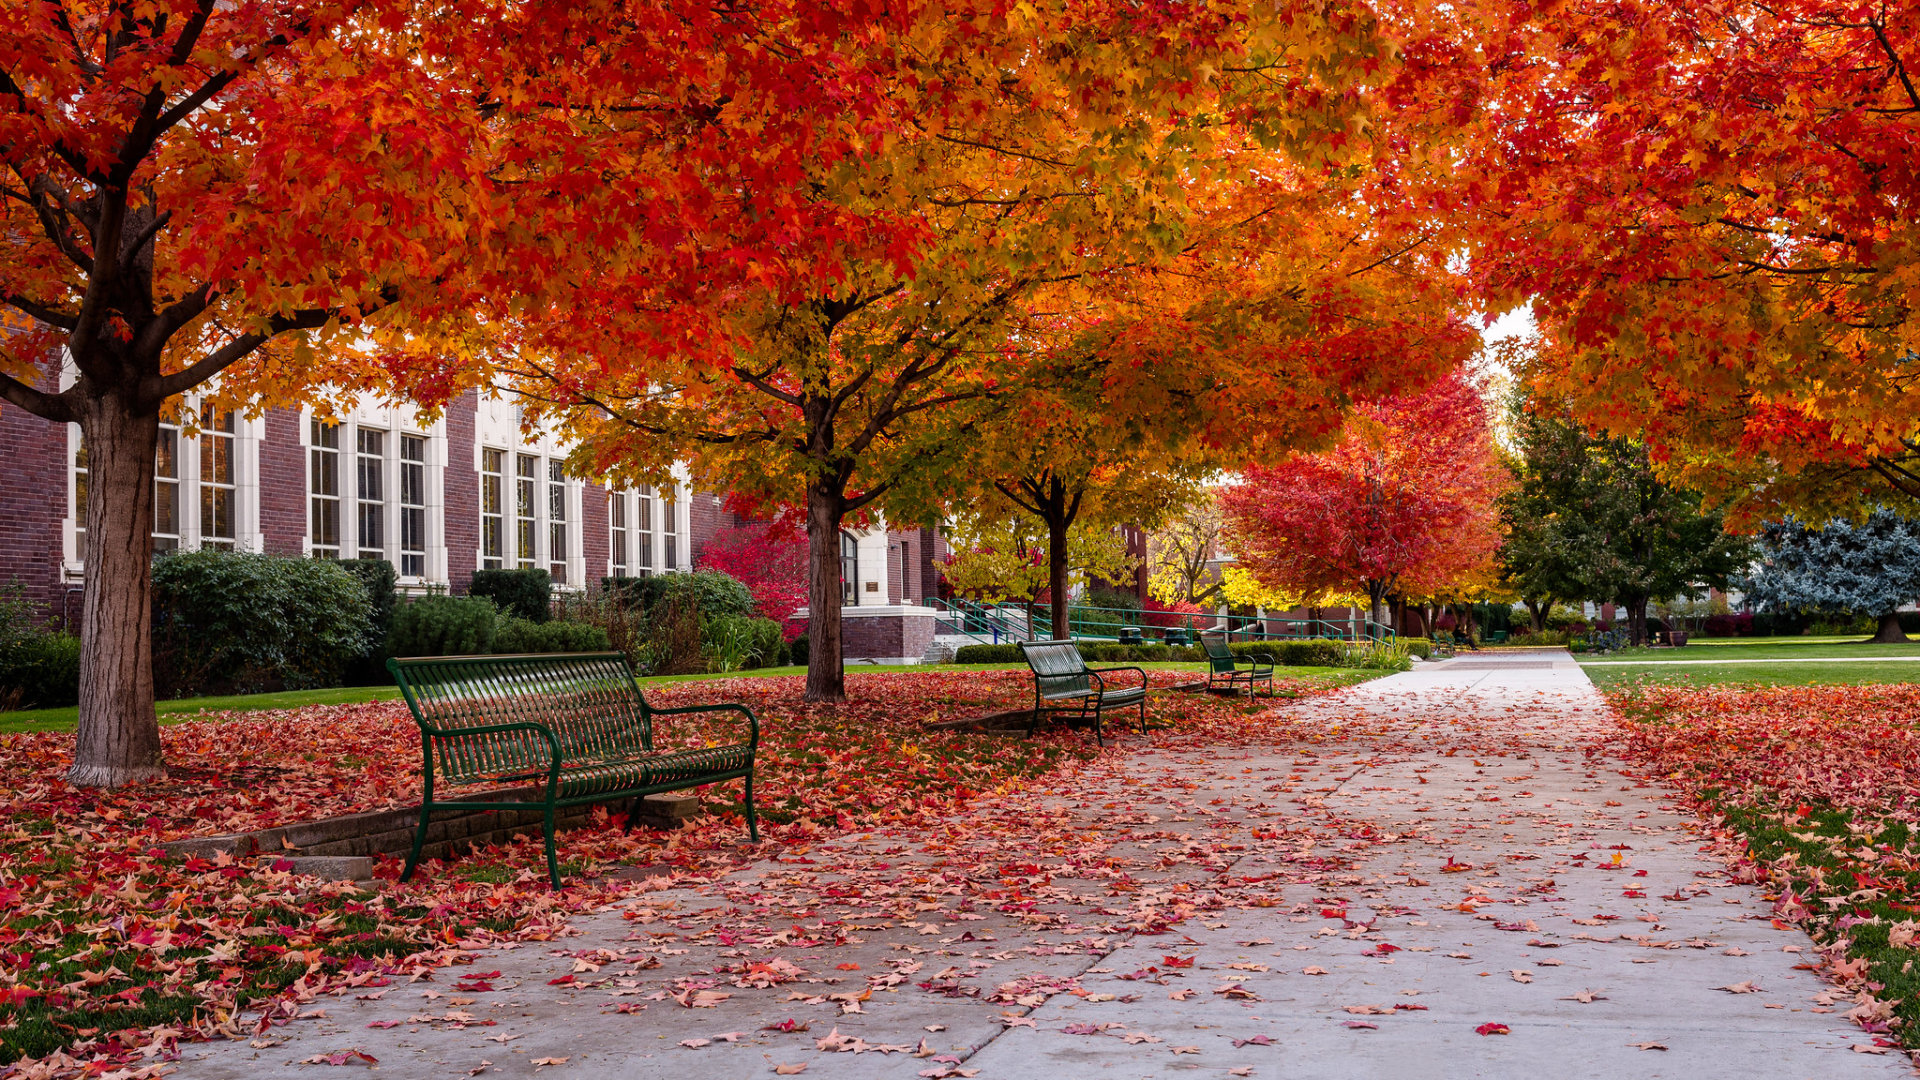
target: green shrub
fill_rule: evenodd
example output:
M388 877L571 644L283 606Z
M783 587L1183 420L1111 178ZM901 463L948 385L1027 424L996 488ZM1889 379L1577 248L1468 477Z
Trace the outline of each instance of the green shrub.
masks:
M1375 641L1364 645L1350 647L1344 660L1345 666L1372 670L1395 671L1406 671L1412 669L1411 653L1407 646L1400 642Z
M381 683L390 681L382 665L386 656L393 614L398 604L397 575L391 563L383 559L342 559L337 564L359 580L368 595L371 613L371 634L368 648L351 662L345 674L347 682L358 685Z
M1169 660L1183 662L1204 662L1207 658L1204 648L1197 645L1169 646Z
M1272 656L1283 666L1341 666L1346 662L1347 646L1343 642L1326 639L1295 639L1291 640L1242 641L1229 642L1229 649L1236 656L1247 657L1255 653L1263 653Z
M1024 657L1017 644L1005 643L1001 644L980 644L961 646L956 650L953 662L957 664L1016 664L1024 662Z
M647 614L648 630L646 647L650 673L656 675L679 675L705 673L708 667L702 615L692 592L667 593Z
M369 650L372 640L372 605L359 579L332 561L209 549L168 554L155 561L153 573L155 691L172 697L220 691L336 686L348 664Z
M389 643L392 654L399 657L477 655L493 652L500 619L499 610L490 600L481 597L430 596L418 599L396 609Z
M647 623L644 613L622 604L616 596L603 591L592 595L571 594L563 596L560 610L555 621L580 624L596 627L604 634L611 648L625 654L636 673L650 670L651 660L647 644Z
M684 603L690 601L707 619L722 616L750 616L756 613L752 596L744 584L727 574L717 571L699 571L691 573L670 573L641 578L603 578L603 590L615 595L625 604L650 612L670 598L679 598Z
M612 648L607 633L599 627L584 623L557 620L541 623L509 616L501 616L490 651L497 654L608 652Z
M1396 641L1406 648L1409 654L1425 660L1430 658L1433 646L1431 639L1424 637L1400 637Z
M809 661L809 636L803 633L787 644L789 663L795 665L803 667L807 666Z
M543 569L529 569L509 570L475 570L468 590L469 596L490 599L499 610L511 616L537 623L547 622L551 616L552 583L548 571Z
M1509 643L1518 645L1522 644L1532 646L1567 646L1574 638L1574 633L1570 631L1552 629L1535 633L1529 630L1523 630L1509 636Z
M780 624L770 619L740 616L722 616L707 620L703 628L703 642L712 643L723 635L740 640L743 652L740 658L744 668L753 669L785 665L788 650Z
M0 689L0 708L48 708L72 705L77 702L80 658L80 639L70 634L53 632L31 632L14 635L0 646Z

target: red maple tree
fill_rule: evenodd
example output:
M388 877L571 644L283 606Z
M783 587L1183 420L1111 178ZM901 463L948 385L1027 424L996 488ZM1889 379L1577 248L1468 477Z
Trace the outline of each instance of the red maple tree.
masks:
M789 641L804 629L804 623L793 618L795 613L807 605L807 546L804 534L790 522L778 521L737 525L720 532L703 548L699 568L724 572L745 584L762 616L782 622Z
M1388 398L1356 409L1336 446L1323 452L1294 455L1277 465L1252 468L1220 494L1229 545L1240 563L1267 587L1314 598L1365 588L1378 621L1387 596L1445 589L1489 567L1499 536L1494 502L1505 482L1478 390L1467 377L1454 373L1416 394Z

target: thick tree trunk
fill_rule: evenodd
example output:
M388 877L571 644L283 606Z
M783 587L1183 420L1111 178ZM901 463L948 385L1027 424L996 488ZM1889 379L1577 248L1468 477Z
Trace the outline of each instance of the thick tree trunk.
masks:
M1909 640L1901 625L1898 612L1892 611L1881 614L1877 631L1870 643L1905 643Z
M155 705L152 672L151 579L158 415L134 409L116 395L93 400L82 422L87 461L86 549L77 733L74 762L67 779L78 786L111 787L165 777Z
M1522 598L1528 611L1532 629L1536 633L1545 632L1547 617L1551 610L1553 602L1552 597L1537 600Z
M1067 538L1069 523L1062 517L1049 516L1047 520L1048 532L1048 575L1051 598L1051 616L1053 639L1058 640L1069 640L1071 636L1069 601L1067 593L1068 571L1068 543Z
M839 492L817 483L808 487L807 522L809 552L808 609L808 667L805 695L807 701L840 702L845 700L840 539L844 500Z
M1648 602L1647 598L1633 598L1623 602L1628 612L1629 635L1630 643L1635 646L1640 646L1648 643L1647 635L1646 612Z

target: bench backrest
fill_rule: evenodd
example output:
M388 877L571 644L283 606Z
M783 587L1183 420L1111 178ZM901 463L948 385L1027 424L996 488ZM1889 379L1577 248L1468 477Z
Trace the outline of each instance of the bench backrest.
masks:
M1086 692L1091 689L1091 680L1085 663L1075 644L1070 641L1019 642L1022 652L1034 675L1037 693L1043 697Z
M435 736L504 723L532 722L554 731L566 761L585 761L626 756L652 748L651 711L637 687L624 653L552 654L391 659L388 664L438 764L438 771L450 779L546 771L552 757L547 739L533 731L494 732L455 738Z
M1199 635L1211 668L1215 672L1231 671L1235 669L1236 660L1224 635L1210 632L1204 632Z

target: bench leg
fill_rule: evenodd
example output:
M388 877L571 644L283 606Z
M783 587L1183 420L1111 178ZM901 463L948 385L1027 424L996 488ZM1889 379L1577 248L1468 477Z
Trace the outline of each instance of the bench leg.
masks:
M399 878L399 882L406 882L410 880L417 866L427 835L431 805L431 799L423 802L413 844Z
M550 797L544 809L544 821L545 853L550 875L551 887L556 891L562 888L558 866L555 840L556 818L556 809Z
M1146 709L1146 699L1143 695L1139 705L1139 710L1141 729L1142 736L1148 735L1148 727Z
M1103 707L1099 699L1094 698L1091 708L1093 725L1096 735L1097 745L1104 747L1104 738L1102 726L1102 717ZM1086 710L1083 705L1083 715Z
M745 813L749 831L750 842L758 843L757 819L754 801L754 777L750 770L745 779Z

